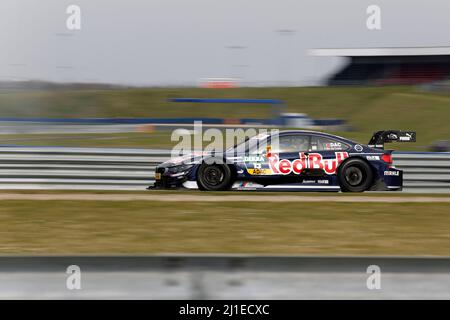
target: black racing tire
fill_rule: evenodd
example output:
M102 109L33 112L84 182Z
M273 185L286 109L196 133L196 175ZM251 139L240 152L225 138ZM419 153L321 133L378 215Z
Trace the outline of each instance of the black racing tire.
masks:
M363 192L367 190L371 187L373 180L373 173L371 168L368 163L361 159L350 159L342 164L338 169L337 177L342 191L345 192Z
M234 182L232 172L229 166L225 164L215 163L208 164L204 163L199 166L197 177L197 183L200 191L222 191L229 190Z
M204 185L202 185L198 182L198 178L197 180L197 185L199 190L202 191L208 191L202 186Z

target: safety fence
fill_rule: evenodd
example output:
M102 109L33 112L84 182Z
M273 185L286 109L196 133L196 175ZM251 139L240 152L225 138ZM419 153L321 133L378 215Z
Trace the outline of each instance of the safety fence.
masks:
M99 148L25 147L0 147L0 189L87 189L110 190L142 190L153 182L156 165L170 158L170 150L139 149ZM394 164L404 171L404 186L406 190L414 192L450 192L450 153L425 153L395 152L394 157Z

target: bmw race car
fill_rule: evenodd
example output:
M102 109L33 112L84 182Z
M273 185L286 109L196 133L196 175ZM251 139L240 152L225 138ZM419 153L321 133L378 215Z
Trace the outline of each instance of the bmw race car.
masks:
M275 134L259 134L221 153L202 152L174 158L157 166L155 173L155 184L151 188L177 188L181 187L212 191L236 189L267 190L301 190L318 191L323 190L353 192L361 192L369 190L402 190L402 171L393 167L392 150L384 150L384 144L391 142L416 142L416 132L393 130L375 132L367 146L344 138L326 133L310 131L282 131Z

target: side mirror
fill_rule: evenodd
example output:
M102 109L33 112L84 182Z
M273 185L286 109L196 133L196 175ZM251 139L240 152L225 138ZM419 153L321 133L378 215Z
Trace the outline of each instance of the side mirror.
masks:
M267 159L269 156L270 158L272 154L271 153L271 146L267 146L266 149L266 155Z

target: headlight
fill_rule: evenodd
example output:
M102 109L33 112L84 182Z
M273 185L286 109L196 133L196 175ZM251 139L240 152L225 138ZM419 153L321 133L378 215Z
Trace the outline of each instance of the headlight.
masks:
M189 170L193 167L193 164L181 164L183 165L175 166L168 168L168 172L171 174L175 174L188 171Z

